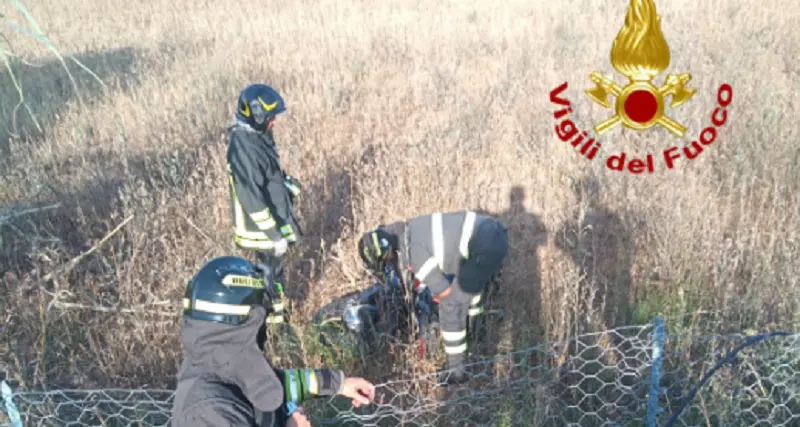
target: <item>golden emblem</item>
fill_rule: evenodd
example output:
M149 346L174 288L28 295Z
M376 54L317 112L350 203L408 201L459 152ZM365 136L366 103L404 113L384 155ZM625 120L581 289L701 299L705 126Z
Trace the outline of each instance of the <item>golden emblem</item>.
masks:
M596 125L593 130L599 135L620 124L635 130L645 130L657 124L663 126L678 137L682 136L686 128L664 114L665 98L672 95L671 108L677 107L691 98L697 89L684 87L691 79L691 74L668 75L663 86L657 87L651 83L652 79L665 71L670 62L670 51L660 27L660 18L657 14L653 0L631 0L624 24L613 43L610 55L612 66L620 73L629 78L630 82L623 87L619 86L610 74L604 76L596 72L591 72L590 79L597 86L585 91L592 100L607 108L611 108L608 99L609 92L616 97L614 116Z

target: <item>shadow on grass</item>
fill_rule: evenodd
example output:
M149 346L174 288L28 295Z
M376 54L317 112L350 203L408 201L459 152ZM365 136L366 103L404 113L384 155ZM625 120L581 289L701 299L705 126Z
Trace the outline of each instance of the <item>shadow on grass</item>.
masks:
M74 78L75 84L71 81L62 61L55 57L29 64L18 60L13 62L12 70L20 89L15 86L14 80L5 67L0 74L0 99L4 100L0 106L0 154L7 154L9 140L27 140L39 138L49 128L55 125L69 104L81 100L86 103L91 103L105 91L104 86L92 75L73 61L75 60L86 66L107 86L124 90L139 83L141 74L136 71L148 62L143 52L131 47L127 47L104 51L92 51L64 57L67 68ZM81 135L91 135L92 130L88 126L84 129L74 129ZM25 104L17 107L21 100Z
M217 154L211 145L197 145L175 151L124 157L108 152L87 153L75 158L62 158L55 164L42 166L52 170L47 185L49 192L19 203L21 209L60 203L57 209L30 213L0 224L0 273L0 297L4 311L9 313L0 342L0 360L13 361L16 380L28 384L55 387L143 385L164 386L171 384L175 361L166 355L178 350L178 342L172 340L179 329L178 310L169 292L179 287L196 266L185 263L200 262L212 252L224 252L214 238L202 234L214 235L208 224L213 221L209 204L193 203L193 194L209 194L216 185L197 172L217 169L212 161ZM130 223L92 252L92 248L130 215L136 215ZM131 314L118 312L112 307L153 306ZM59 303L80 304L82 308L51 306L57 294ZM96 175L77 174L73 169L93 170Z
M305 190L295 209L303 217L301 225L303 236L289 265L290 274L301 276L295 279L289 278L289 295L305 299L310 291L309 286L313 286L324 274L326 258L332 254L339 239L348 234L353 228L352 196L351 192L353 181L351 172L345 167L332 167L322 176L313 181Z
M307 302L310 293L326 291L317 287L325 272L326 264L335 253L338 240L352 228L353 219L351 205L351 193L352 179L350 171L344 167L332 166L321 176L317 176L303 191L294 208L295 216L299 218L302 235L295 246L290 249L285 263L286 289L287 296L291 299L291 311L298 313ZM327 352L318 341L318 331L309 325L304 328L298 322L296 314L291 321L292 325L284 325L271 343L269 358L272 362L285 368L297 366L304 363L307 357L316 357ZM357 355L338 355L336 359L345 358L339 362L347 364ZM330 359L333 355L328 353L326 359ZM303 346L303 340L307 341Z
M37 197L19 203L20 209L59 203L59 209L31 213L0 226L0 270L8 275L0 287L0 297L12 314L0 343L1 360L19 360L13 364L19 381L29 384L67 387L141 385L171 387L178 361L170 355L179 354L179 342L174 340L179 329L179 309L169 302L179 301L171 294L208 258L234 252L229 231L215 220L228 215L227 192L224 179L224 150L214 144L196 144L173 150L126 157L100 150L62 158L41 167L47 174L47 190ZM301 203L305 236L298 247L303 262L287 265L289 296L305 296L309 291L304 283L313 283L323 274L326 255L319 243L325 241L326 252L353 223L349 207L351 178L348 169L334 168L307 187ZM90 307L127 307L165 301L160 311L174 311L174 316L120 313L81 309L60 310L49 305L60 290L59 301ZM93 253L81 257L132 213L136 218ZM75 268L46 281L42 277L76 259ZM139 335L147 323L161 325L156 332L149 330L147 338ZM216 140L216 135L207 135L208 140ZM129 338L121 336L127 327Z
M224 153L213 142L219 140L218 129L209 129L207 134L197 136L200 143L133 155L106 150L102 140L80 152L66 154L45 164L15 166L5 185L36 187L26 199L13 200L0 211L0 308L7 314L0 339L0 357L12 379L29 387L171 386L178 361L171 356L178 353L179 308L173 306L178 288L208 256L227 254L229 247L216 235L223 226L217 223L216 201L207 200L224 182ZM56 125L65 106L78 98L59 60L53 59L33 67L16 63L15 73L20 74L24 98L43 130ZM128 48L82 54L75 56L117 92L139 84L144 73L156 73L174 59L178 46L164 46L153 52ZM6 149L12 132L10 116L17 94L7 74L0 74L3 102L0 119L0 152ZM89 104L108 94L93 77L65 58L77 82L82 101ZM25 110L19 110L15 138L38 143L43 135ZM133 214L133 220L102 244L101 240ZM146 307L129 312L118 312L114 307ZM28 209L35 211L11 218L4 215ZM92 138L90 127L85 128L79 137ZM56 205L56 209L36 211L37 207ZM158 126L150 130L151 137L164 129ZM61 308L52 302L74 305Z
M585 210L582 215L579 209L571 219L566 222L557 234L556 245L559 249L567 253L578 268L581 276L579 298L580 306L577 311L582 318L578 320L589 332L609 329L616 326L629 324L631 313L629 301L634 244L629 228L622 220L619 215L600 203L600 185L596 178L583 178L573 187L579 203Z
M586 177L577 181L573 187L579 207L570 219L560 228L555 238L556 247L565 252L575 264L580 274L578 286L578 305L575 309L575 324L571 335L590 333L595 341L590 346L580 338L575 338L563 352L562 357L578 357L584 361L589 360L596 366L615 367L608 372L623 372L631 366L640 366L645 362L629 359L630 343L621 333L606 331L629 324L633 313L630 306L631 272L635 247L630 230L617 213L600 204L600 183L595 177ZM637 379L631 375L623 375L618 381L627 387L635 387ZM588 368L584 366L575 370L586 374Z
M476 211L497 218L508 229L509 251L504 262L497 295L493 298L490 309L499 309L503 311L502 319L498 323L497 318L488 317L485 330L473 358L477 360L490 359L504 350L516 351L529 347L540 341L544 331L540 324L541 302L541 266L538 250L547 243L547 231L539 216L527 210L524 205L525 193L522 187L516 186L509 191L509 206L507 210L499 212L490 212L480 208ZM501 349L504 334L511 339L506 349ZM483 365L488 373L494 370L494 364ZM504 329L510 333L503 334Z

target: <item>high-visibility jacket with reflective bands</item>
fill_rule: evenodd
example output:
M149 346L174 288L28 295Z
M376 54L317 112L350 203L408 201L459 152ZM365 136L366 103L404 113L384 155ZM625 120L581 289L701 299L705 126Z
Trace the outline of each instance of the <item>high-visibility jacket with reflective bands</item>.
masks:
M437 213L417 217L408 221L404 231L408 234L407 239L398 239L407 245L408 263L414 278L429 288L434 295L440 294L451 286L452 278L457 277L462 260L469 262L469 244L478 223L488 220L495 221L494 218L468 211L449 213ZM439 311L442 334L450 368L463 362L463 356L467 349L467 316L478 313L480 294L468 294L458 286L454 286L447 297L439 302Z
M292 213L292 203L290 194L285 184L285 174L281 168L279 156L271 133L257 132L246 126L235 124L228 129L229 143L227 155L231 208L233 218L234 238L237 245L242 248L256 250L271 250L275 242L284 237L291 242L297 241L298 227Z

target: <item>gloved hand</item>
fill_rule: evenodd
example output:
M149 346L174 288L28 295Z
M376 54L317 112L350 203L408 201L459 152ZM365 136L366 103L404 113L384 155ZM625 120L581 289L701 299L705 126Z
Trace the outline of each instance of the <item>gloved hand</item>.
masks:
M279 257L285 254L288 248L288 241L286 238L282 238L282 239L276 242L274 246L274 251L275 255Z
M294 202L294 199L302 193L302 187L298 179L290 175L285 175L284 184L289 191L292 202Z

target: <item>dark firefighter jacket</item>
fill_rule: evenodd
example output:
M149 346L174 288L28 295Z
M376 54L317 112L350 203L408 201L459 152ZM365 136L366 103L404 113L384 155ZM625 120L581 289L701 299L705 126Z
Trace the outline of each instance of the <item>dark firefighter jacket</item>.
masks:
M274 370L269 364L262 350L265 339L264 328L267 311L259 307L254 309L250 319L243 325L235 326L187 318L183 319L182 340L184 359L177 378L178 382L172 413L172 427L280 427L284 425L289 414L303 402L312 397L333 395L339 393L345 376L341 371L301 369Z
M400 222L387 225L385 229L398 237L398 263L400 269L410 271L414 278L429 288L433 295L438 295L450 288L450 293L439 302L440 323L449 365L452 369L462 363L467 349L467 316L479 314L481 305L481 294L493 275L499 270L508 250L507 232L505 227L494 218L468 211L450 213L438 213L416 217L404 223Z
M292 210L292 195L286 184L286 176L281 168L279 156L271 132L258 132L246 125L237 123L228 128L229 143L227 157L230 188L231 209L233 217L235 243L242 248L262 251L272 249L274 242L284 237L291 242L295 242L300 231Z

